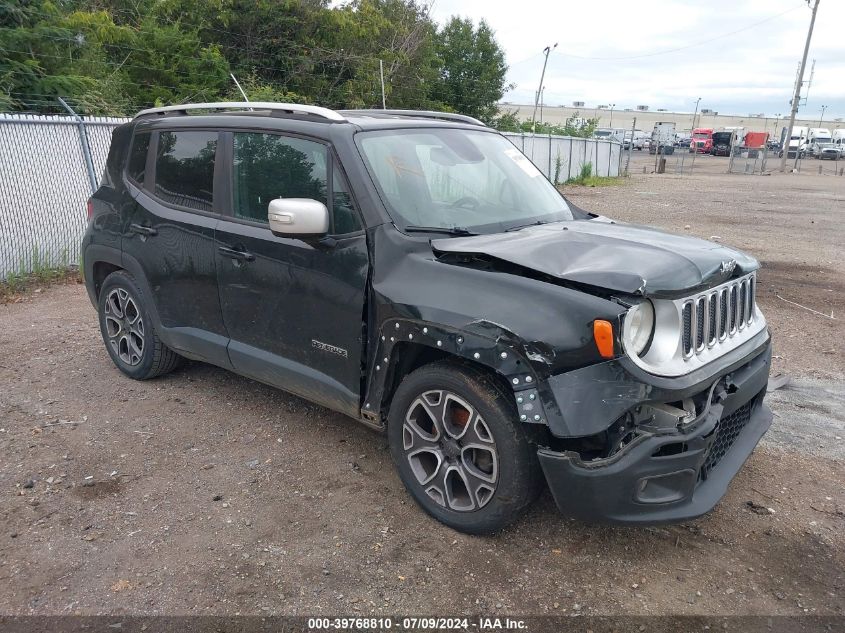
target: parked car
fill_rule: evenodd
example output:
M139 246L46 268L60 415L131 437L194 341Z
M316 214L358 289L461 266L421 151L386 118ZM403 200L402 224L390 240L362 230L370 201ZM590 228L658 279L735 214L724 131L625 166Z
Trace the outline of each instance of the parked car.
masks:
M646 133L640 130L633 130L633 149L641 151L645 148L647 148L648 141L648 137ZM627 130L623 142L623 149L629 149L631 146L632 132Z
M85 282L108 355L122 374L141 381L164 375L186 358L210 363L301 396L385 433L399 476L413 498L428 513L457 530L478 534L496 531L523 514L546 481L562 513L587 520L639 525L685 521L712 509L773 420L764 402L771 357L770 333L756 302L758 261L724 245L617 222L575 207L504 137L471 118L455 114L382 110L336 111L313 106L267 103L222 103L146 109L114 132L102 185L90 199L81 259ZM321 463L314 463L313 477L321 478Z
M814 142L811 148L811 152L814 157L823 160L838 160L840 157L840 151L834 143L830 142Z

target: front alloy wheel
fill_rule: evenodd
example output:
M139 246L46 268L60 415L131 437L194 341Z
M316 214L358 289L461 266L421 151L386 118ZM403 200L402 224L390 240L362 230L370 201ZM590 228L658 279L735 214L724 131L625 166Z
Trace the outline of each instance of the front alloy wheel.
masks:
M495 442L483 418L470 404L453 392L444 390L432 390L424 393L414 400L406 413L403 429L403 450L412 472L427 495L439 505L461 513L481 508L493 497L498 480L498 456Z
M452 361L441 361L422 367L405 377L393 396L388 417L388 437L391 453L405 487L426 512L452 528L472 534L488 534L499 530L521 516L541 490L542 476L536 453L536 445L528 440L529 430L518 420L512 392L493 375L474 365ZM531 428L532 436L541 430Z

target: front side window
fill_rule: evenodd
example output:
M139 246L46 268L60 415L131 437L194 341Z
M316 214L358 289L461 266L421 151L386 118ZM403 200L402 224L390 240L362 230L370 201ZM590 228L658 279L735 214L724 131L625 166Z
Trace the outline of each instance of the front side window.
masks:
M246 132L234 134L233 181L234 217L267 223L268 204L272 200L278 198L307 198L327 203L328 152L324 145L308 140L270 134Z
M147 156L150 140L150 133L139 133L134 136L132 142L127 165L127 174L129 178L139 185L143 185L145 176Z
M495 133L461 129L433 129L419 130L394 130L359 133L359 144L370 172L380 191L392 217L400 225L422 227L459 228L485 233L497 232L527 223L572 220L573 216L563 197L533 164L505 138Z
M217 133L210 131L167 131L159 133L155 172L155 195L162 200L173 205L209 212L213 210L213 189L215 157L217 144Z

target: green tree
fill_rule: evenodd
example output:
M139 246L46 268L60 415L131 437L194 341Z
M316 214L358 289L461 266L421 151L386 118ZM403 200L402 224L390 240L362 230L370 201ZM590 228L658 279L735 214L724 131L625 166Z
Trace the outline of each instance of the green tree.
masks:
M498 112L498 103L508 89L512 88L505 80L507 69L503 51L496 40L493 31L483 19L475 29L471 20L454 17L437 33L437 54L440 65L440 78L432 92L434 98L455 111L478 118L486 122L493 122Z
M495 104L506 89L504 57L486 23L475 29L469 21L454 19L438 31L423 0L355 0L333 8L328 0L0 0L0 109L62 112L56 98L61 95L84 114L127 114L152 105L241 98L228 73L235 73L252 99L305 102L337 108L381 107L380 60L384 68L385 91L388 108L449 109L490 120L496 115Z

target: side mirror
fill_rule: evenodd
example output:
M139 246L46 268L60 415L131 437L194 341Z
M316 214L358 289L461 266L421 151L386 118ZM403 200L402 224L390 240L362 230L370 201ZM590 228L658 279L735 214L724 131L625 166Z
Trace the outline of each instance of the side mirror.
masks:
M291 236L317 236L326 234L329 229L329 213L325 204L316 200L301 198L279 198L270 201L268 208L268 220L271 231L275 234Z

